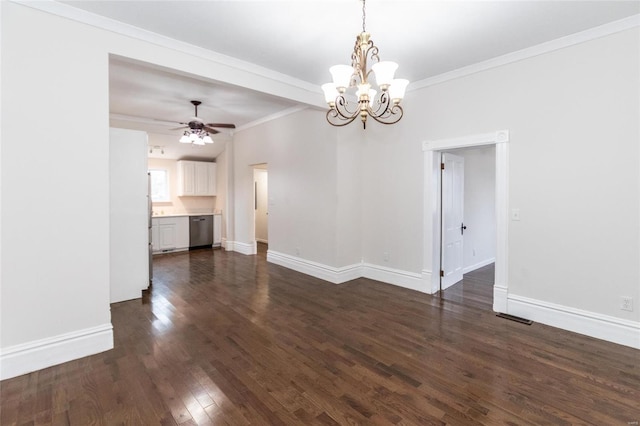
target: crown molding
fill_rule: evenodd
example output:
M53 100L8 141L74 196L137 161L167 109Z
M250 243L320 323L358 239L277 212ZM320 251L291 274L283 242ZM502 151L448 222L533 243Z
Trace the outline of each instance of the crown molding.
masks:
M407 89L409 91L417 90L501 66L537 56L613 34L637 27L640 27L640 13L626 18L553 40L534 46L500 56L474 64L412 83Z
M10 0L11 2L25 6L102 29L121 35L129 37L174 50L210 61L244 72L249 73L283 84L314 93L319 94L319 99L323 99L320 87L303 80L245 61L168 37L102 16L53 0L32 1L28 0ZM323 101L314 106L324 105Z
M294 106L267 116L258 119L238 127L234 131L234 133L245 130L270 121L278 119L297 112L302 111L308 108L307 106L300 105L298 106Z
M321 87L282 73L184 42L180 41L149 31L105 17L88 12L54 0L9 0L9 1L92 26L188 54L242 71L316 94L322 95ZM411 83L407 88L408 92L424 88L494 68L537 56L640 26L640 13L632 16L514 52ZM324 102L319 102L316 106L324 106Z

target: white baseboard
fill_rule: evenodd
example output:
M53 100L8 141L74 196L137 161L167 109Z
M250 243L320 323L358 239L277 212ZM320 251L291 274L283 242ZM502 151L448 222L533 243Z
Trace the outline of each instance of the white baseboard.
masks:
M289 255L269 250L267 252L267 261L336 284L340 284L355 279L363 277L430 294L431 271L422 271L422 273L415 273L364 263L354 264L337 268Z
M4 380L62 363L109 350L113 348L113 326L109 323L103 325L13 346L1 350L0 357L0 380Z
M338 268L329 266L271 250L267 250L267 261L276 264L335 284L340 284L358 278L362 277L362 268L361 264L356 264Z
M226 241L225 244L226 245L225 249L228 251L234 251L246 255L253 255L257 253L256 244L254 243L246 243L235 241Z
M463 274L470 272L475 270L493 263L495 263L495 258L491 258L463 268Z
M508 309L508 291L507 287L501 286L496 283L493 288L493 311L501 313L507 313Z
M515 295L508 295L508 308L506 313L555 327L623 345L640 349L640 323L560 305Z
M363 277L383 282L429 294L432 294L431 287L431 276L429 271L422 271L422 273L415 273L371 264L363 263Z

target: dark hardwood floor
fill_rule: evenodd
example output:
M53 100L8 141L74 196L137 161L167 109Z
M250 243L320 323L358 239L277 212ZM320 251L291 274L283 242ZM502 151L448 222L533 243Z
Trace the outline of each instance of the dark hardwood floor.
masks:
M467 275L462 283L446 290L440 298L361 278L338 286L265 262L264 249L255 257L215 250L202 250L156 257L154 289L142 299L111 305L116 346L113 350L1 382L1 425L73 424L136 425L214 424L219 425L333 425L337 424L456 425L569 425L573 424L626 425L640 421L640 351L534 323L531 327L496 317L491 310L492 267L487 267Z

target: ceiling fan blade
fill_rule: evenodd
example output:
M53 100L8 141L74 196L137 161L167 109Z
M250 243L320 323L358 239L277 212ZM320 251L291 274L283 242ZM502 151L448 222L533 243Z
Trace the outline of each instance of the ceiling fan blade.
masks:
M227 128L234 129L237 127L233 124L225 123L208 123L205 125L210 127Z
M179 130L186 129L190 127L188 126L184 126L180 127L171 129L169 129L170 131Z
M220 133L219 131L213 128L209 127L205 125L203 128L208 132L212 134L215 134Z

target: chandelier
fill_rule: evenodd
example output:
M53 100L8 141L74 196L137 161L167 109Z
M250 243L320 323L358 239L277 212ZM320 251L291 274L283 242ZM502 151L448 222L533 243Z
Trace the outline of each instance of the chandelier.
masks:
M365 0L362 0L362 32L357 36L353 52L351 56L351 65L336 65L330 68L330 72L333 78L333 82L322 85L326 101L329 106L326 116L327 121L334 126L344 126L352 122L359 116L365 129L367 117L372 117L375 121L385 124L395 124L403 117L403 110L400 104L409 81L404 79L394 79L394 74L399 65L389 61L380 61L378 54L378 47L374 45L365 26L366 17L365 8ZM358 102L355 106L348 102L345 96L349 88L356 88L355 94ZM369 80L372 71L381 93L376 97L377 91L372 89ZM371 69L367 69L367 61L369 57L373 63Z

